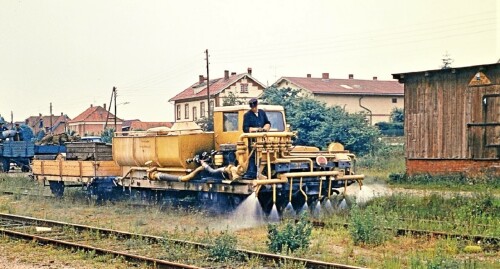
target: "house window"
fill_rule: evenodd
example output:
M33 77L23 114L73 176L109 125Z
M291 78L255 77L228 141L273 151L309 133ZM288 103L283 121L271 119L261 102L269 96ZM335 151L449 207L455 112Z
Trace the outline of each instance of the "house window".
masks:
M177 120L180 120L181 118L181 107L182 106L178 105L176 107L177 112L176 110L177 118Z
M210 115L213 115L214 109L214 102L212 99L210 102Z
M397 98L392 98L392 103L397 103Z
M185 104L185 119L189 119L189 104Z
M241 83L240 86L240 92L243 93L248 93L248 84L246 83Z
M197 111L197 107L195 106L194 105L192 109L193 117L193 121L196 121L198 118Z
M205 117L205 104L204 102L200 102L200 117L203 118Z

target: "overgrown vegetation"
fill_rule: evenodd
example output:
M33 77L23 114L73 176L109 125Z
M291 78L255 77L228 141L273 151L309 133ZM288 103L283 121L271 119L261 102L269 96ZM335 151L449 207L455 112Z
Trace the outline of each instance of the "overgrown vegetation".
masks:
M320 101L313 99L305 93L290 88L280 89L272 87L266 89L261 97L264 103L284 106L287 117L287 121L291 126L293 130L298 132L297 144L311 146L316 146L325 149L330 142L341 142L347 149L357 153L362 153L369 152L375 139L379 136L379 132L377 128L368 124L365 113L349 113L339 106L335 106L331 107Z
M426 174L410 176L403 173L391 173L388 178L388 182L391 184L405 184L431 186L436 186L452 188L456 188L462 186L474 186L485 187L485 189L500 189L500 178L487 173L483 175L479 175L472 177L462 174L432 175Z
M210 132L214 130L213 120L213 116L211 115L208 117L203 117L197 120L196 122L200 127L202 130L206 132Z
M495 235L500 234L500 200L491 194L477 194L471 197L462 196L457 194L449 197L438 194L423 196L394 195L375 198L362 205L354 205L350 211L328 217L327 221L338 223L348 222L351 236L356 244L363 243L369 245L379 245L392 236L391 229L402 228L439 231L464 234ZM382 231L375 227L391 228L388 230Z
M388 122L380 122L375 125L379 128L379 129L382 135L389 136L403 136L404 134L404 109L402 108L396 108L396 107L392 109L390 116L390 121Z
M243 99L239 98L236 94L230 91L229 91L226 97L224 97L222 106L229 106L242 105L246 103Z
M225 262L231 259L235 259L237 256L236 245L237 247L237 237L231 234L227 231L222 231L213 241L213 243L209 250L209 255L211 260L218 262Z
M269 224L267 229L268 233L268 240L267 244L269 249L271 252L280 253L286 252L287 254L295 251L300 249L304 250L308 248L310 244L310 240L312 229L312 225L308 219L307 214L302 214L297 222L293 220L289 220L282 224Z
M389 230L384 228L388 226L388 220L384 216L380 216L375 208L371 207L366 208L365 210L361 210L356 206L351 210L350 214L349 227L349 231L352 239L355 245L359 245L363 244L376 246L384 243L388 239L393 237L395 235Z
M364 173L372 177L383 180L387 180L388 175L391 173L405 173L405 159L404 155L405 153L403 143L394 143L382 141L378 141L373 148L373 151L368 154L365 154L357 158L358 173Z
M114 128L107 128L102 132L101 137L102 141L105 143L112 143L112 140L114 136L115 130Z

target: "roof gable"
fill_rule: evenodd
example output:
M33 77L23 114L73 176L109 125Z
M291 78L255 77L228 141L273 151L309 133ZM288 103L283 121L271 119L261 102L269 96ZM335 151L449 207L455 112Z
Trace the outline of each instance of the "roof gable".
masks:
M102 107L100 106L91 106L72 120L68 122L71 122L69 123L82 122L105 122L108 118L108 122L109 121L115 117L113 113L109 112L109 118L108 115L108 111ZM117 121L122 121L122 119L118 118L117 117Z
M222 78L218 78L210 80L210 96L216 95L228 88L242 79L247 78L263 88L267 88L263 84L247 73L241 73L243 74L231 75L228 79ZM183 100L196 98L203 97L207 96L207 91L206 82L201 83L197 82L175 96L168 101L179 101Z

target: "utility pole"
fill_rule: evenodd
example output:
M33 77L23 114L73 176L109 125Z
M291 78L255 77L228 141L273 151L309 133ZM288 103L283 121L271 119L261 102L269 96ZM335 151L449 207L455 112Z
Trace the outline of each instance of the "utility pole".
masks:
M103 131L105 131L106 130L109 118L109 116L113 100L113 96L114 97L115 101L116 104L116 99L115 95L116 87L113 87L110 99L109 105L108 107L106 120ZM115 114L116 112L116 105L115 107ZM116 118L116 113L115 116Z
M206 62L207 80L207 101L208 115L206 115L210 118L211 113L210 100L210 88L209 81L210 83L209 76L209 55L208 50L207 48L205 52L206 58Z
M53 131L53 113L52 106L52 102L50 102L50 131L51 135Z
M116 133L117 131L117 102L116 104L117 92L116 87L113 87L114 97L114 129Z

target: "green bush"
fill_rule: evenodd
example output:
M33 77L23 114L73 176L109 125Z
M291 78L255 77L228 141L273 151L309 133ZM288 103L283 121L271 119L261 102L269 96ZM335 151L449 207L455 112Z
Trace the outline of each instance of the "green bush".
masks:
M300 145L311 146L316 146L325 149L330 142L340 142L349 150L359 153L369 152L375 139L379 136L379 131L375 126L371 126L367 121L367 113L349 113L339 106L328 106L323 102L312 98L308 95L298 90L287 88L278 89L271 86L265 90L261 98L264 103L283 106L287 116L287 121L293 130L298 132L298 137L295 142Z
M209 250L209 256L211 260L218 262L224 262L229 260L233 258L238 254L236 249L237 243L237 237L231 234L227 231L222 231L213 241L213 243Z
M284 224L268 224L268 237L269 241L267 243L268 247L271 252L280 253L284 251L287 253L293 252L299 249L307 249L310 244L310 239L312 231L312 227L311 223L307 219L307 217L304 213L300 218L296 224L292 219L288 221Z
M354 243L356 245L364 244L377 246L382 244L388 239L393 236L390 231L385 229L386 225L385 221L380 217L374 209L370 207L362 210L358 207L354 207L350 213L349 226L349 232Z

